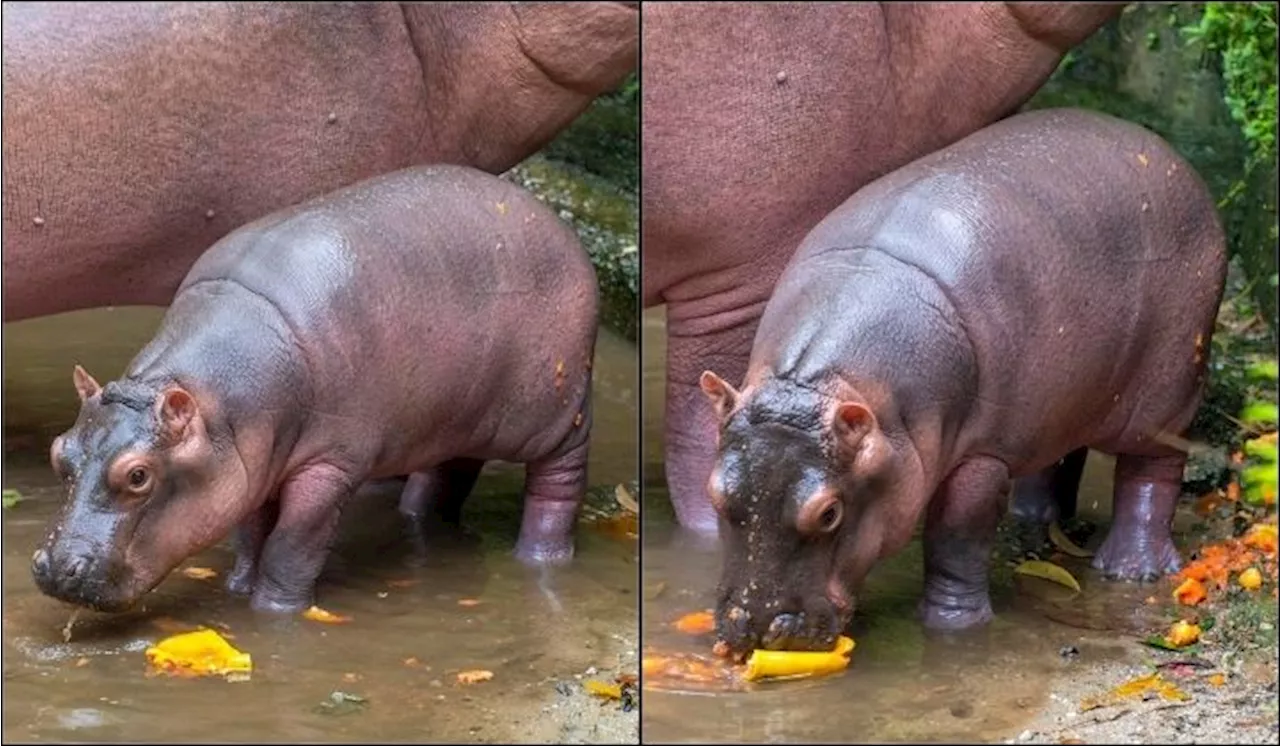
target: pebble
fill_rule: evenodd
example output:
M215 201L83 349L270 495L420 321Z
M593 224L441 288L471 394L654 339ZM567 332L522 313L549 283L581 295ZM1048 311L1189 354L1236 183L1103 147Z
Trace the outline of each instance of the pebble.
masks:
M776 83L780 85L785 83L787 80L787 75L785 71L781 71L776 74L775 79Z
M597 668L594 666L590 666L584 671L584 675L588 676L592 676L597 674Z
M1035 734L1030 730L1025 730L1020 733L1017 740L1021 742L1025 742L1030 740Z

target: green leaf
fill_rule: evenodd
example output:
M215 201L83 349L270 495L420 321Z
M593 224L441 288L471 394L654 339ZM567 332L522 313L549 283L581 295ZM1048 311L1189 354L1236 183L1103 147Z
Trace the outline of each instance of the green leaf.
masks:
M1171 651L1180 652L1194 651L1198 649L1198 643L1182 647L1175 646L1166 641L1164 637L1160 635L1152 635L1140 641L1143 644L1154 648Z
M1201 629L1202 633L1210 631L1216 625L1216 618L1212 616L1202 616L1199 625Z
M10 509L16 505L24 499L20 492L14 489L4 489L0 496L2 496L3 505L3 509Z
M1247 369L1247 375L1252 379L1266 381L1275 381L1280 380L1280 361L1274 360L1262 360L1251 364ZM1276 275L1272 275L1273 285Z
M1242 411L1240 419L1249 425L1262 425L1280 422L1280 408L1276 403L1260 402L1249 402Z

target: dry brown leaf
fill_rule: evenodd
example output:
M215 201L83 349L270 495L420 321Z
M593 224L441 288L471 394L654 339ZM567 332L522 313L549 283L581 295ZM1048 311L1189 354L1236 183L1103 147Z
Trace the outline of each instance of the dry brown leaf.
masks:
M459 684L465 685L469 685L491 680L494 676L493 672L485 670L470 670L458 673L456 678Z

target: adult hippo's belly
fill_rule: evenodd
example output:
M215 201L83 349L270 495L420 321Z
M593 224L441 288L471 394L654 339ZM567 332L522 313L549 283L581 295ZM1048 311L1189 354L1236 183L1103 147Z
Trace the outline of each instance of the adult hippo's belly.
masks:
M3 18L3 314L7 321L90 307L125 304L166 305L199 254L228 232L267 213L375 175L422 163L456 163L499 173L536 151L587 107L595 96L616 86L635 67L639 16L633 3L470 3L410 4L382 3L5 3Z
M769 3L655 3L642 6L643 289L645 306L666 304L668 344L665 429L666 477L680 524L714 534L719 522L705 490L716 446L716 420L697 382L703 370L727 371L732 384L742 380L759 318L780 273L803 236L823 216L871 180L1015 112L1050 75L1064 54L1119 12L1122 6L1089 4Z

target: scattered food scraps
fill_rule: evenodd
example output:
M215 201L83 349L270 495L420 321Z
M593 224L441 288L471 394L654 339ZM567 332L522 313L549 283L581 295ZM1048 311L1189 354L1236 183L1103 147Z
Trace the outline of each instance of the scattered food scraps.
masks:
M684 687L690 686L707 689L739 690L744 683L741 666L734 666L727 661L690 653L667 655L646 654L642 657L643 686L647 689L659 689L668 688L673 684Z
M165 639L144 651L148 662L157 672L181 676L199 676L241 674L248 674L252 669L251 655L240 651L232 646L215 631L210 629L202 629L176 635Z
M1020 564L1014 569L1015 573L1039 578L1060 584L1077 592L1082 591L1079 583L1070 572L1058 565L1049 562L1038 560L1029 560Z
M685 634L698 635L710 633L715 630L715 620L712 610L705 610L686 614L675 621L674 625L677 630Z
M213 569L201 567L187 567L182 570L182 574L189 578L200 580L206 580L216 577L218 573Z
M1278 541L1277 525L1273 523L1257 523L1250 528L1242 538L1243 545L1255 549L1269 556L1277 555Z
M622 696L622 686L619 684L611 684L595 680L588 680L583 683L584 688L592 695L598 697L610 700L620 700Z
M1222 687L1225 683L1225 675L1222 673L1216 673L1207 677L1206 682L1215 687Z
M469 685L491 680L494 676L493 672L485 670L470 670L457 673L456 677L459 684L465 685Z
M1260 571L1255 567L1250 567L1244 571L1238 576L1237 581L1239 585L1247 590L1253 591L1259 589L1262 584L1262 576Z
M24 499L20 492L14 489L4 489L0 495L2 502L3 509L11 509Z
M1173 625L1165 636L1165 641L1176 648L1180 648L1193 644L1199 640L1201 632L1201 628L1197 625L1180 620Z
M332 613L317 606L313 606L303 612L304 618L313 621L330 624L342 624L349 623L353 617Z
M1158 672L1132 679L1099 696L1087 698L1080 703L1081 712L1118 704L1127 699L1141 696L1148 692L1153 692L1164 699L1172 701L1185 701L1191 698L1175 685L1163 679Z
M810 652L755 650L748 659L746 664L745 679L751 681L766 679L790 679L835 673L844 670L849 665L849 656L856 645L853 639L846 636L839 636L835 650L827 652Z
M1048 537L1053 545L1067 555L1077 558L1089 558L1093 556L1093 553L1080 547L1072 542L1062 531L1058 523L1056 521L1050 524L1048 531Z
M1183 605L1194 606L1202 602L1206 597L1206 592L1202 583L1198 580L1194 578L1186 578L1173 592L1173 596L1174 600Z

